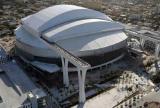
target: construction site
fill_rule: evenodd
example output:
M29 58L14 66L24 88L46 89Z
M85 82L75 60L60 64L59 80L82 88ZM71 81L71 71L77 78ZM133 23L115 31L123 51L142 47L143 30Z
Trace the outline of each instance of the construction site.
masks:
M80 2L81 6L75 5L66 1L61 4L49 6L26 16L22 17L13 32L14 32L15 39L7 38L9 39L8 43L4 41L6 37L1 38L0 59L0 108L98 108L160 108L160 63L159 59L160 45L160 34L159 27L149 27L136 24L128 24L122 21L114 20L114 17L99 10L86 7L81 4L84 2ZM6 43L11 45L11 47L6 45Z

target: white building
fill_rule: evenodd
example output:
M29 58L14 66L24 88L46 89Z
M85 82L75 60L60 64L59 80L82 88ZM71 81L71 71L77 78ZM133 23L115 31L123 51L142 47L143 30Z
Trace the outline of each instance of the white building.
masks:
M65 49L77 56L83 59L89 63L93 66L99 65L111 60L120 56L124 53L126 45L126 41L127 37L123 31L123 26L119 23L114 21L106 15L97 11L89 9L82 7L71 5L57 5L42 10L34 14L22 19L21 25L15 30L16 38L16 51L18 55L22 56L27 59L33 61L39 61L45 63L52 63L61 66L60 55L53 51L37 38L40 37L52 43L56 43Z
M57 5L42 10L21 20L21 25L15 30L16 38L16 54L34 66L43 70L51 70L56 67L55 72L57 72L62 66L63 74L63 81L66 86L69 86L68 64L71 69L75 65L74 71L78 71L79 89L79 102L84 103L86 99L85 96L85 78L87 70L104 65L106 65L106 63L115 61L119 59L124 55L126 48L127 43L126 41L127 37L123 31L124 27L119 23L114 21L106 15L100 12L82 7L71 5ZM44 76L48 73L39 72L45 75L41 75ZM50 74L54 72L48 72ZM67 63L72 63L72 65Z

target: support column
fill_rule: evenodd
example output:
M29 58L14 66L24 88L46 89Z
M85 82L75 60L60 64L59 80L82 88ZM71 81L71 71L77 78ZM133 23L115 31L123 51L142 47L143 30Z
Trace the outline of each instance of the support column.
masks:
M142 48L144 48L145 40L146 39L140 38L140 43Z
M69 85L69 81L68 68L68 60L66 59L61 56L62 65L63 77L63 82L66 87L70 86Z
M155 53L156 61L158 59L160 48L160 44L158 43L157 42L155 49Z
M86 99L85 94L85 83L86 71L88 70L84 69L81 69L83 70L78 69L78 74L79 88L79 103L84 103Z

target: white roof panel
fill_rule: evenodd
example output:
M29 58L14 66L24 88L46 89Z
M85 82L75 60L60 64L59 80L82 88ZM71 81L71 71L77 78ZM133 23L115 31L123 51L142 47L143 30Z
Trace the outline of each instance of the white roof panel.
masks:
M123 29L123 26L117 22L109 21L98 19L86 19L84 20L80 20L63 25L55 28L53 28L49 30L44 33L43 33L42 37L49 41L50 42L55 42L65 39L73 38L77 37L82 36L90 35L103 32L107 32L121 30Z
M15 32L17 41L16 42L16 46L20 49L27 52L32 55L36 56L45 57L59 57L56 52L51 51L49 47L47 46L42 42L41 42L39 38L40 36L50 42L55 42L64 48L76 55L86 54L92 54L105 49L106 52L114 49L123 47L125 46L125 42L123 41L127 39L127 37L123 32L123 28L122 24L119 23L114 21L106 15L100 12L99 12L89 9L82 7L71 5L57 5L45 9L39 12L22 19L22 26L18 27Z
M42 10L37 13L34 14L29 17L22 19L22 22L25 28L35 36L40 36L41 32L42 32L48 29L57 25L72 21L82 19L90 19L94 18L108 20L113 20L106 15L100 12L93 10L78 6L70 5L56 5Z
M82 55L81 54L80 52L87 52L84 54L90 53L88 52L93 53L92 51L98 50L100 48L104 49L103 48L107 47L108 48L104 50L107 51L111 51L112 45L113 45L119 42L126 40L127 37L123 31L119 30L121 31L116 31L93 34L91 35L81 36L74 38L65 39L55 42L58 44L69 51L77 55L78 54ZM55 53L49 49L46 45L37 38L29 34L20 27L18 31L17 29L16 35L17 43L16 41L16 46L21 49L30 53L33 55L45 57L58 57L57 53ZM119 44L118 44L117 48L124 47Z
M127 36L121 31L116 31L112 32L109 32L97 34L91 35L85 36L87 37L82 37L72 38L64 40L59 41L55 42L64 48L70 51L76 52L79 51L88 51L97 50L102 48L109 47L115 44L120 43L120 42L125 40L126 38L127 40ZM121 38L118 36L123 36L123 38Z

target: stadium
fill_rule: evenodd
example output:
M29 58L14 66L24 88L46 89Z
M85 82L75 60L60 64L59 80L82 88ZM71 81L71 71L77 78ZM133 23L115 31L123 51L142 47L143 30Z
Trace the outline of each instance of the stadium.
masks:
M38 62L51 64L55 64L59 67L61 67L61 62L60 55L53 51L47 46L37 38L41 36L44 39L49 40L50 43L55 43L70 52L74 55L78 57L91 64L92 67L100 66L121 56L126 52L127 40L126 42L127 37L123 30L124 29L123 25L117 22L112 20L111 18L104 14L100 12L82 7L71 5L57 5L42 10L37 13L30 15L26 17L21 20L21 25L15 30L16 38L16 54L21 57L25 58L27 60L32 62L36 61ZM69 66L72 67L72 65Z

